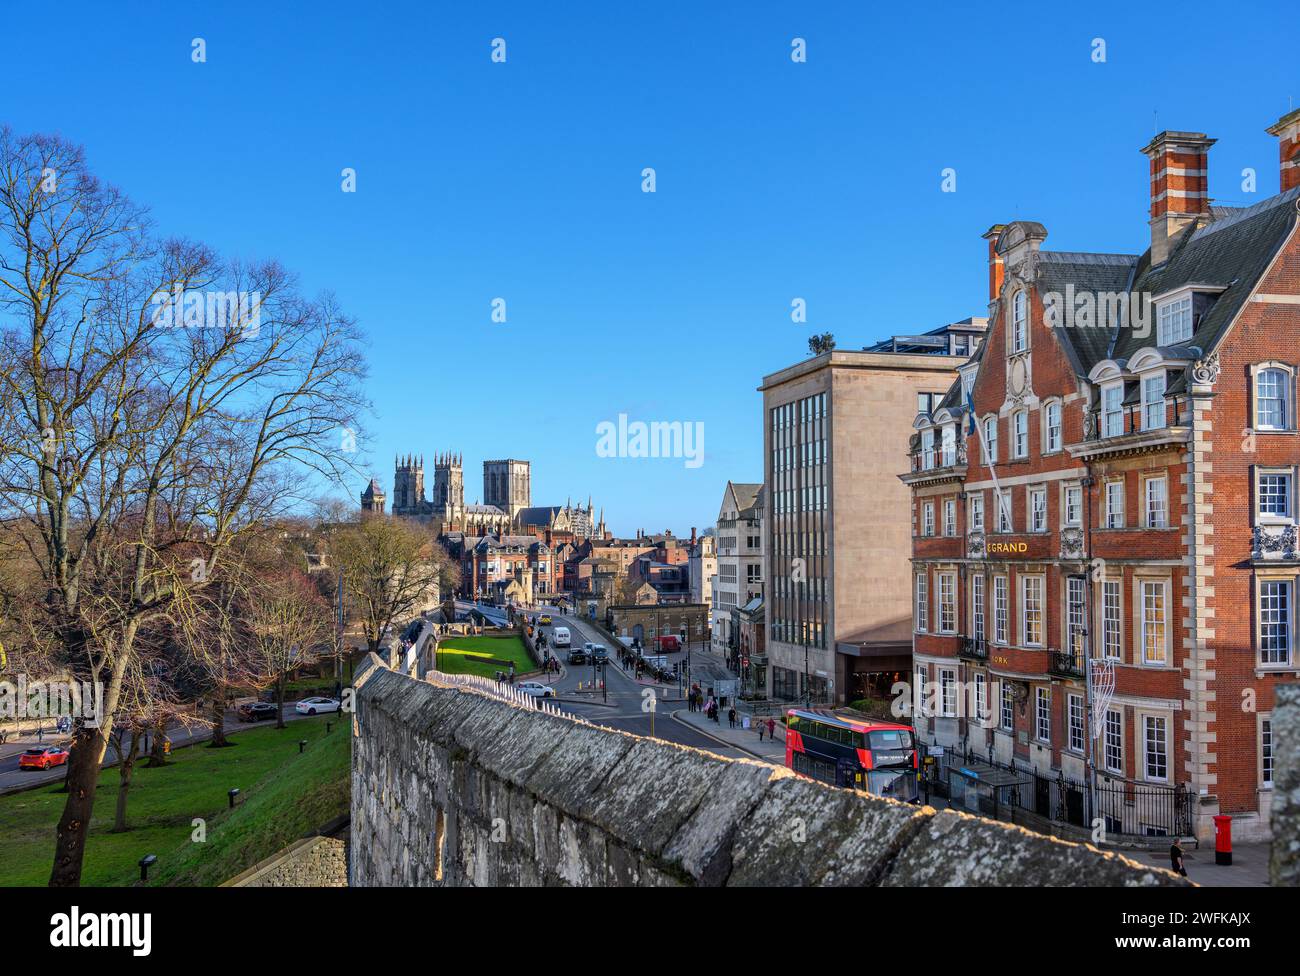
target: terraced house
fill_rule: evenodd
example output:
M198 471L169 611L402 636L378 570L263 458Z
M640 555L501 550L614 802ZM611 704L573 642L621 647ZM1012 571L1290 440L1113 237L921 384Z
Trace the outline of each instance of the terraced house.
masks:
M1031 784L1025 806L1086 827L1101 819L1112 834L1213 833L1212 815L1229 814L1237 839L1267 836L1274 762L1270 715L1277 683L1297 680L1296 607L1300 560L1296 526L1300 447L1296 405L1300 350L1300 171L1297 167L1298 110L1269 128L1281 147L1281 193L1245 209L1213 206L1207 194L1211 139L1200 133L1162 131L1142 150L1150 162L1150 244L1142 255L1053 252L1044 248L1047 229L1023 220L989 230L990 337L936 406L916 416L907 483L912 488L914 665L917 681L936 683L935 707L915 721L924 740L985 755L1003 782Z

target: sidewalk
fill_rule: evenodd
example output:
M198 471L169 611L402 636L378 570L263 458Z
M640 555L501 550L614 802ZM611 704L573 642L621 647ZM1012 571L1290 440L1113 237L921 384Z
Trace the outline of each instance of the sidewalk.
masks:
M761 760L783 766L785 762L784 725L780 722L776 722L776 742L769 740L765 731L761 743L756 728L744 729L740 726L741 715L737 717L737 727L733 729L729 727L724 710L718 723L711 721L702 711L692 712L687 709L676 709L671 714L674 719L697 730L724 745L742 750Z
M1196 849L1189 845L1185 847L1184 864L1189 879L1199 885L1210 887L1242 887L1269 886L1269 869L1270 845L1266 843L1235 844L1233 850L1233 864L1224 866L1216 864L1213 842ZM1158 867L1169 868L1169 859L1166 853L1152 854L1147 852L1121 850L1117 852L1133 860Z

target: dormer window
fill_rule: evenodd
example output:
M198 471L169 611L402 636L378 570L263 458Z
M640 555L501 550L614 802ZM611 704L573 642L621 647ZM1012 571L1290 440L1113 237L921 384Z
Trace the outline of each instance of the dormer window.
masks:
M946 467L956 465L956 430L954 425L947 425L942 428L941 444L942 450L941 464Z
M1166 385L1166 375L1163 370L1152 375L1146 376L1142 380L1143 428L1149 430L1162 428L1166 426L1166 410L1164 396Z
M1123 384L1120 382L1104 388L1102 392L1102 436L1107 437L1120 436L1123 432Z
M1190 293L1158 305L1157 313L1157 343L1161 346L1170 346L1182 344L1190 340L1193 330L1193 299Z
M1027 324L1027 305L1025 291L1017 291L1013 299L1012 314L1012 354L1019 353L1026 351L1028 345Z
M1281 366L1271 365L1254 370L1255 429L1266 431L1293 430L1292 407L1292 374L1289 369Z
M922 432L922 469L928 470L934 467L935 452L934 451L934 429L927 429Z

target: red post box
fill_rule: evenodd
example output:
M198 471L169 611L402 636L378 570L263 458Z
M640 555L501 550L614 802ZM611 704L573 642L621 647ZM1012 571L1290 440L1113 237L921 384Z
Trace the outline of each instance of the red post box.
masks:
M1213 818L1215 826L1215 863L1219 865L1232 865L1232 840L1231 817L1226 815L1215 815Z

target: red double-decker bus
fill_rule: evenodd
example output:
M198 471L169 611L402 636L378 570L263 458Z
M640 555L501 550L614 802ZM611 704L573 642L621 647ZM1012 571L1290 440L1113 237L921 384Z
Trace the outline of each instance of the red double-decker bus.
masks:
M787 711L786 765L796 773L836 786L857 789L876 795L909 802L920 802L917 780L918 756L910 726L869 719L848 718L826 710L794 708Z

